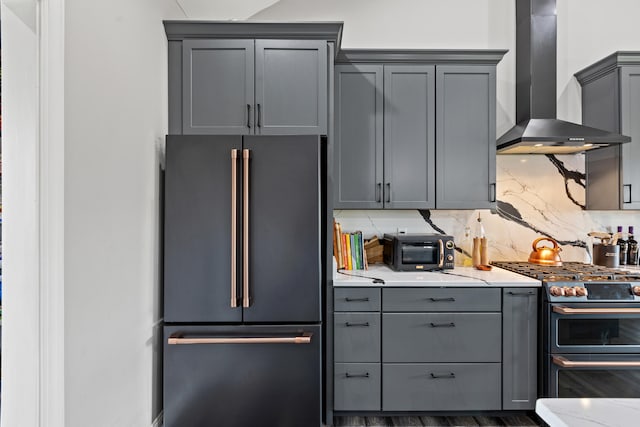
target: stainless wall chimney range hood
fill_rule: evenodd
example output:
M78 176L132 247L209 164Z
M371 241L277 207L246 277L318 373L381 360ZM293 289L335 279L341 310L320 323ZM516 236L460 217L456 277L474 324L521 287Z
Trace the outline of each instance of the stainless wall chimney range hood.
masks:
M516 0L516 125L497 140L497 154L569 154L632 141L630 137L610 132L556 119L556 51L557 29L556 0Z

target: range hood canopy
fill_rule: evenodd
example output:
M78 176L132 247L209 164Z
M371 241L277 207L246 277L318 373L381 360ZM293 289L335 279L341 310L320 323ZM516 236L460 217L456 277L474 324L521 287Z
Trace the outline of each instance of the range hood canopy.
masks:
M497 154L569 154L632 141L630 137L611 132L556 119L556 52L557 30L556 0L517 0L516 8L516 125L497 140Z

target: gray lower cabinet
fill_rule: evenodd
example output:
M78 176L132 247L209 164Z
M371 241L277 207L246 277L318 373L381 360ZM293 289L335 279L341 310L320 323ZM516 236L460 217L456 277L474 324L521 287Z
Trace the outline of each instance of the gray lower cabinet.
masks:
M503 318L502 329L503 341L502 356L503 382L502 386L503 394L503 410L531 410L535 409L537 394L537 338L538 324L537 320L538 300L538 288L504 288L503 293Z
M640 169L635 165L640 157L640 121L636 118L640 117L640 51L617 52L580 71L575 75L582 87L582 124L619 133L631 137L631 142L586 152L586 209L597 210L640 209Z
M489 208L495 205L495 118L496 110L495 69L504 52L493 53L474 64L473 53L459 60L457 52L438 53L407 51L354 51L339 54L335 70L335 90L334 209L466 209ZM453 61L458 65L448 64L447 60Z
M381 408L381 367L380 363L336 363L334 366L334 409L338 411L343 410L366 410L379 411Z
M170 116L181 115L181 129L170 129L170 133L197 134L258 134L262 135L303 134L327 134L328 71L327 42L320 40L239 39L186 39L181 44L181 87L170 92L182 92L181 111L176 104L170 107ZM171 56L177 55L180 49L175 47L169 51ZM170 117L170 124L176 123L175 117Z

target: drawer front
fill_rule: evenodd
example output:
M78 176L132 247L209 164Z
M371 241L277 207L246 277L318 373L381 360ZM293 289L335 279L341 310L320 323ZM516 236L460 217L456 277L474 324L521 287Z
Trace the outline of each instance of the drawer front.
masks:
M380 314L376 313L334 313L334 362L380 362Z
M379 411L381 408L381 367L379 363L338 363L334 365L334 410L338 411L343 410L372 410Z
M380 288L334 288L334 311L356 311L360 312L365 311L380 311Z
M383 362L501 362L501 313L383 313Z
M500 289L456 288L406 288L390 289L383 289L383 311L396 312L439 312L462 311L478 312L501 311L501 298Z
M500 364L496 363L475 364L471 363L459 364L383 364L383 410L388 411L462 410L466 411L479 410L501 410L500 369Z

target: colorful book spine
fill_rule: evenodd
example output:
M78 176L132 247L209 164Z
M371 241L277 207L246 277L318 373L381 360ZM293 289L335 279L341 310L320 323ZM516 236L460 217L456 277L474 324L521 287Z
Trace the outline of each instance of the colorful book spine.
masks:
M350 238L348 233L344 233L343 236L344 236L345 246L345 261L346 267L344 267L348 270L352 270L353 269L352 264L351 249L350 244Z

